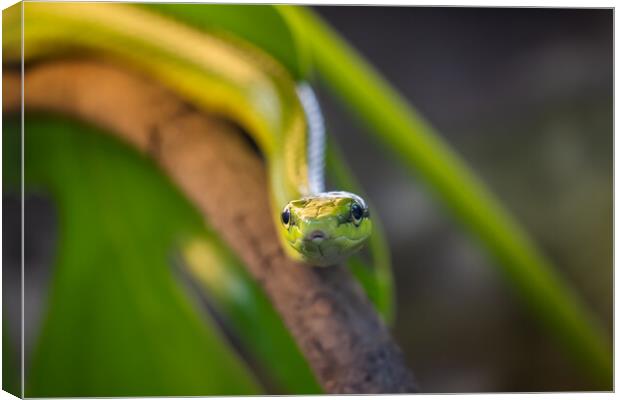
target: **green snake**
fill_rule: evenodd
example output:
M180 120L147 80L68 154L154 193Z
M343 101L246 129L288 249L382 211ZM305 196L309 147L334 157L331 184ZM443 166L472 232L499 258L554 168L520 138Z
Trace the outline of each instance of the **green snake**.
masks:
M291 258L316 266L328 266L340 263L363 246L373 230L366 202L358 195L341 191L324 191L324 126L319 105L310 86L303 82L296 82L285 68L268 55L240 39L198 31L149 11L128 5L97 3L24 3L24 60L32 60L71 54L76 51L127 64L157 79L200 107L235 121L250 134L264 156L268 172L273 219L283 247ZM17 61L21 57L20 22L16 17L5 21L4 43L5 55L9 60Z

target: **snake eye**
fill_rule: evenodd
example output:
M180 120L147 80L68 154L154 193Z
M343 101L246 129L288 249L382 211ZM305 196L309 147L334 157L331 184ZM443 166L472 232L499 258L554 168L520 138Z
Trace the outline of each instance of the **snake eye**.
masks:
M351 216L353 220L355 223L359 223L363 217L364 215L364 211L362 207L357 203L353 203L351 207Z
M290 212L288 208L285 208L281 215L281 217L282 223L287 226L290 220Z

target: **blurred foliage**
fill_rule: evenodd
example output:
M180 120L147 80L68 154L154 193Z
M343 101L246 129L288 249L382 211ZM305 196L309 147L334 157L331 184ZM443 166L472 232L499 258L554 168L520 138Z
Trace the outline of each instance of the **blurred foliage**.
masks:
M262 390L238 357L232 352L208 316L197 313L187 296L173 278L167 259L176 240L200 230L200 217L150 162L108 136L81 125L51 118L27 119L25 135L25 179L28 187L49 192L56 201L60 223L60 237L47 311L28 375L26 396L129 396L160 395L257 394Z
M268 379L277 392L304 394L317 394L322 392L309 367L267 296L249 274L245 267L232 251L228 249L215 232L209 231L183 243L184 265L188 273L195 279L203 294L212 303L223 320L225 326L232 330L247 352L260 364L261 370L266 371Z

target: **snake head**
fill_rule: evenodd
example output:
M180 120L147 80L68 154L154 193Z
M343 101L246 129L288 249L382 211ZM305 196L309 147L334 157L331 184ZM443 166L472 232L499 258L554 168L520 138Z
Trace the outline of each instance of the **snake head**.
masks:
M297 258L315 266L328 266L338 264L354 253L361 249L373 230L368 208L363 200L359 196L346 192L326 192L289 202L284 208L281 215L281 222L285 240L292 250L292 254Z

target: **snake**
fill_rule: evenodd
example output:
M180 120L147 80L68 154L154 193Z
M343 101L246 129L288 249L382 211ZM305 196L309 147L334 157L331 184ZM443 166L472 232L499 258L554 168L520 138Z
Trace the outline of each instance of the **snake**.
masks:
M224 33L198 30L146 9L129 5L105 3L33 3L24 3L23 32L19 15L10 16L5 22L4 42L5 60L17 62L22 57L26 61L78 54L126 64L160 81L200 108L236 122L250 135L265 159L268 176L272 219L283 249L289 257L306 265L324 267L339 264L362 248L372 233L372 223L368 206L362 197L347 191L325 191L325 124L317 97L309 83L295 80L288 70L268 54L242 39Z

